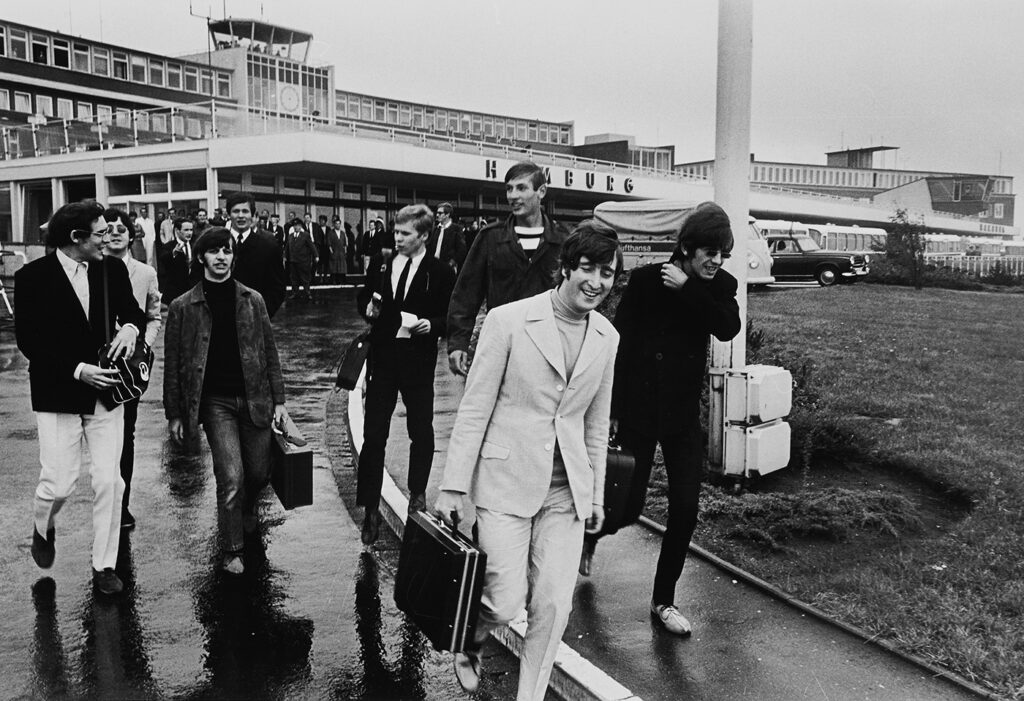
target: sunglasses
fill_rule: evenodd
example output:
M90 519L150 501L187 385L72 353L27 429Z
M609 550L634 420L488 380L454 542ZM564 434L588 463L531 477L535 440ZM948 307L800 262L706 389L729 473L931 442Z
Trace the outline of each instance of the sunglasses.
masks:
M121 224L117 224L112 223L108 224L105 232L113 235L113 233L124 234L128 232L128 228Z
M108 228L102 231L94 231L79 229L73 229L70 233L72 237L82 238L93 237L106 238L110 232Z

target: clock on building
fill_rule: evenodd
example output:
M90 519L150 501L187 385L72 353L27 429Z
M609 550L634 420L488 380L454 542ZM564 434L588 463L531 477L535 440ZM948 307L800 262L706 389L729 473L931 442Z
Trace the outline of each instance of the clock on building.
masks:
M282 85L279 90L279 108L281 111L293 113L298 111L299 107L299 95L295 86L289 85Z

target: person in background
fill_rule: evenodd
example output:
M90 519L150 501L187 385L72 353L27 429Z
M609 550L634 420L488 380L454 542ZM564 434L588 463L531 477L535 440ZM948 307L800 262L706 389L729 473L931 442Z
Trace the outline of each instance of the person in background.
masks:
M448 311L448 341L449 367L454 374L466 376L469 364L469 346L477 315L484 301L489 311L503 304L535 295L554 286L565 229L543 214L542 204L546 191L546 178L542 169L532 162L521 162L512 166L505 175L506 196L512 212L506 220L484 228L471 247L459 273Z
M210 445L216 482L222 570L231 575L243 574L245 537L255 535L259 526L258 511L259 495L269 482L272 424L282 429L287 421L284 386L279 357L267 308L260 293L233 279L232 271L237 243L229 230L214 226L195 243L195 257L202 264L203 280L170 304L165 339L164 380L164 406L171 438L179 443L192 441L201 423Z
M428 248L434 257L449 265L454 271L458 272L462 265L467 253L463 232L460 226L452 220L453 206L449 203L445 202L438 205L436 211L437 224L428 243Z
M710 335L724 342L733 339L741 328L735 278L720 267L732 248L734 239L728 216L717 204L707 202L697 205L682 223L674 253L666 263L645 265L633 271L616 311L614 324L621 336L617 360L611 412L613 432L622 446L633 451L636 462L623 525L634 522L641 514L656 446L660 444L668 480L668 518L654 579L650 612L668 632L689 636L692 626L674 605L675 591L697 520L703 468L703 434L700 422L700 406ZM589 575L600 533L588 535L580 558L580 574Z
M227 224L227 220L224 217L224 211L221 207L214 208L214 213L213 217L209 219L209 225L219 227L223 227Z
M560 640L568 621L576 579L575 563L586 529L595 531L601 528L613 377L618 335L610 321L593 311L604 301L623 265L615 231L591 221L583 221L563 243L560 270L562 278L556 288L493 309L487 315L451 435L440 493L433 511L450 523L452 513L463 516L466 495L475 507L480 548L487 554L484 588L475 635L465 651L454 656L455 673L464 690L475 691L480 675L480 648L489 633L527 609L527 631L521 654L517 700L543 700Z
M168 209L167 216L160 222L159 231L159 240L158 244L167 244L173 240L173 223L177 216L177 211L174 207Z
M192 268L192 241L194 237L194 223L188 219L178 218L173 223L174 240L161 246L158 259L163 272L161 278L161 288L163 292L164 301L168 303L188 290L192 285L190 276Z
M211 225L208 218L208 214L206 208L199 208L196 213L196 216L194 224L194 233L196 238L204 233L206 229L210 227Z
M305 301L311 301L311 283L317 260L317 249L310 233L302 220L295 219L289 227L288 241L286 251L286 262L291 285L290 300L299 297ZM304 290L300 295L300 287Z
M51 568L55 557L55 518L73 492L83 464L89 464L92 489L92 579L94 588L105 596L120 593L124 585L114 570L118 552L123 484L119 471L124 427L123 408L112 401L110 390L117 381L118 370L100 368L99 350L109 341L108 359L131 355L147 319L135 299L126 264L117 258L103 256L103 247L109 234L103 206L93 200L63 205L51 217L47 226L47 244L54 251L25 265L14 274L19 303L14 324L18 348L28 358L32 409L36 415L39 438L40 475L33 502L34 520L31 548L32 558L41 569ZM120 323L120 329L108 340L106 329ZM104 280L107 284L109 305L104 305ZM88 447L89 461L82 460L84 447Z
M317 270L322 285L330 281L330 264L332 257L331 245L328 236L328 232L329 228L326 215L318 215L318 221L313 225L314 243L316 244L318 253Z
M255 201L252 195L246 192L236 192L226 198L226 207L231 218L230 230L237 243L235 254L233 277L239 282L259 292L264 299L268 312L272 318L284 300L285 292L285 275L278 246L273 236L266 232L257 230L253 225Z
M408 479L410 513L425 508L425 493L434 454L433 405L434 369L437 361L438 339L444 335L446 310L454 280L454 272L430 254L425 245L433 225L433 215L424 204L405 206L398 212L395 233L396 255L390 260L378 256L373 259L366 285L360 291L357 298L358 309L371 324L369 370L365 399L364 442L358 465L357 504L364 507L362 538L364 544L371 545L378 538L380 518L378 510L390 424L399 392L406 407L408 431L410 437Z
M134 297L139 306L145 313L144 341L151 349L155 343L161 324L161 294L158 286L156 270L147 264L135 260L129 249L132 229L130 220L121 209L109 208L102 213L107 224L108 239L104 249L105 255L121 259L127 267ZM136 520L129 507L134 464L135 430L140 399L134 399L124 403L124 423L123 444L120 461L120 473L124 483L121 510L121 529L135 528Z
M338 284L343 282L347 271L346 267L347 261L347 241L340 217L335 216L332 221L332 225L326 228L328 249L330 254L330 263L328 267L331 282Z

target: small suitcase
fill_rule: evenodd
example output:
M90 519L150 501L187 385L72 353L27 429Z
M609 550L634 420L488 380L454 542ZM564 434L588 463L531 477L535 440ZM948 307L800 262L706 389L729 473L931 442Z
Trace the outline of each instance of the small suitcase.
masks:
M311 505L313 501L312 476L312 449L308 446L289 416L283 434L273 429L272 444L272 464L271 483L283 507L288 510L301 506Z
M624 521L629 516L625 513L627 506L627 500L632 488L632 482L635 469L635 459L633 453L629 450L611 442L609 446L606 467L604 497L605 518L602 533L607 534L615 533L619 529L631 524Z
M406 522L396 578L395 599L398 608L409 616L437 650L460 652L471 642L477 621L486 565L486 554L476 548L466 536L425 512L418 511L409 516Z

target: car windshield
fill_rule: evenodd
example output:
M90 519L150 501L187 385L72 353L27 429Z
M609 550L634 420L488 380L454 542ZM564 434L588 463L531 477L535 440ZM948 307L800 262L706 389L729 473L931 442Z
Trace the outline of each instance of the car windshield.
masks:
M795 236L794 239L800 251L805 252L811 252L821 250L820 246L811 238L808 236Z

